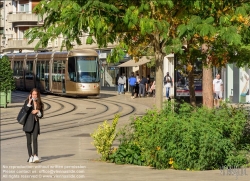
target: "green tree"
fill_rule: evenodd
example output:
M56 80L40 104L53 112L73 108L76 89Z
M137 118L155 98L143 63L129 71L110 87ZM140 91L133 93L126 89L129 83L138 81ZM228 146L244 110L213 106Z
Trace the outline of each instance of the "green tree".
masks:
M226 62L235 63L240 66L249 64L249 58L242 56L242 52L247 52L248 50L243 46L250 42L242 39L248 35L249 35L249 18L250 4L243 1L230 1L212 0L206 1L195 0L183 15L183 20L182 24L178 26L178 36L185 41L187 46L185 54L179 56L184 59L183 63L188 65L189 69L189 83L191 83L189 87L190 91L191 104L195 105L195 99L193 79L193 63L198 58L202 58L203 62L203 105L209 107L213 107L212 83L212 66L220 67L225 66ZM208 82L211 82L209 85Z
M10 62L7 56L2 56L4 57L0 58L0 92L4 92L6 96L5 97L5 102L7 107L7 96L8 92L15 89L15 83L13 77L13 71L12 71Z
M108 61L113 62L117 62L122 58L124 50L134 57L135 61L142 55L153 55L156 71L156 86L158 90L162 90L163 70L163 62L164 56L172 52L176 54L181 58L182 62L190 68L189 75L191 103L195 105L193 68L193 62L198 58L203 57L203 63L208 69L208 75L204 74L203 78L209 77L208 81L211 83L205 85L212 87L212 78L210 61L204 57L208 57L219 65L222 64L223 57L227 54L230 46L232 51L234 46L241 45L241 35L237 25L240 23L240 14L244 19L248 12L248 4L243 4L244 0L238 0L234 1L228 0L223 1L219 0L185 0L181 1L177 0L106 0L64 0L58 1L54 0L48 1L42 0L34 10L37 13L41 16L47 15L43 27L34 28L25 35L31 39L30 42L37 38L41 39L36 47L43 46L47 46L49 40L57 37L62 34L66 39L62 44L69 50L73 47L71 43L75 40L78 44L82 44L79 38L84 33L88 33L87 43L96 43L101 47L106 47L108 43L119 43L108 57ZM162 91L156 91L156 104L157 108L162 108ZM202 44L208 46L207 51L201 51ZM212 91L208 92L209 96L203 94L203 97L210 97L212 101ZM187 45L185 52L183 50L183 44Z
M125 50L137 60L141 55L154 55L154 58L156 70L156 85L158 90L162 90L163 70L163 60L165 55L171 52L177 52L181 51L182 42L177 38L172 38L169 32L173 32L176 27L174 15L183 8L174 8L175 1L168 0L154 1L142 0L138 1L128 0L84 0L63 0L61 1L41 1L34 11L44 17L45 13L47 17L42 28L34 28L25 35L31 39L30 43L36 38L40 38L40 40L36 47L42 46L46 46L49 40L54 38L61 34L64 36L68 37L63 44L68 49L72 48L71 42L75 41L79 44L81 43L79 37L84 32L88 32L90 36L89 35L86 42L91 43L95 42L101 47L105 47L109 43L119 42L119 44L108 58L108 61L112 62L116 62L120 60L124 50ZM156 98L156 106L161 109L162 106L162 95L161 91L157 91ZM177 3L179 7L183 4Z

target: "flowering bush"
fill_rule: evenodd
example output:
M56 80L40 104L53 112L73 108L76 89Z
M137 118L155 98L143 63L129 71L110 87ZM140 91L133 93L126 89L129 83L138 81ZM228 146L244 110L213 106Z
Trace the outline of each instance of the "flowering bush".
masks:
M104 121L102 125L99 125L98 129L96 130L91 134L90 133L91 137L95 140L91 143L96 147L98 153L101 154L101 159L105 161L108 159L109 155L111 152L111 147L117 135L115 131L116 131L116 126L118 122L119 117L120 117L119 115L115 115L114 119L113 120L112 125L109 125L107 121Z

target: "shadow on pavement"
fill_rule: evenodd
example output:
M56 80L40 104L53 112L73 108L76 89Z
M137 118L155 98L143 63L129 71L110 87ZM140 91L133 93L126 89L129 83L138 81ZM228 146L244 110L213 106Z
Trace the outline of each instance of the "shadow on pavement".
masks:
M40 163L41 162L45 162L51 160L60 158L65 157L70 157L75 155L73 154L67 154L65 155L59 155L53 156L41 157Z

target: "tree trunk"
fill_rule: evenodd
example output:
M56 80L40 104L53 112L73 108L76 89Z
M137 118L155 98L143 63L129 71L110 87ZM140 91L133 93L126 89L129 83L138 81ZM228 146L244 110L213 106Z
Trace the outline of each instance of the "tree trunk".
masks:
M156 70L156 91L155 96L156 100L155 98L156 103L155 104L157 109L162 109L163 95L163 68L162 70L163 66L163 60L164 58L162 54L160 53L155 53L156 57L155 72Z
M195 92L194 77L194 71L193 66L190 72L188 72L189 87L190 99L190 103L192 106L196 106L196 99Z
M203 105L204 106L209 108L213 108L213 87L212 83L213 81L212 74L212 70L211 66L207 67L203 67L203 71L202 86Z

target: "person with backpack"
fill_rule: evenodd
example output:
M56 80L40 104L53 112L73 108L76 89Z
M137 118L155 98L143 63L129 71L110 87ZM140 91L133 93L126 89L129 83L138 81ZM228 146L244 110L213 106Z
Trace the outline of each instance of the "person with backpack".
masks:
M131 94L131 98L134 99L135 98L134 95L136 84L136 80L137 82L135 75L134 77L134 73L132 71L131 75L128 80L130 87Z
M169 72L167 72L165 77L164 78L164 87L166 87L166 99L170 100L170 96L169 98L170 93L170 89L172 85L172 79L170 75L169 76Z

